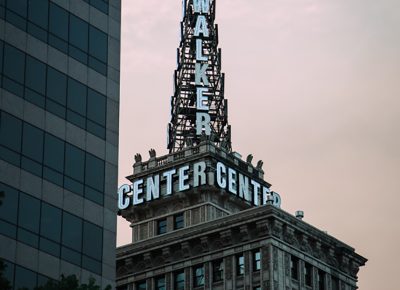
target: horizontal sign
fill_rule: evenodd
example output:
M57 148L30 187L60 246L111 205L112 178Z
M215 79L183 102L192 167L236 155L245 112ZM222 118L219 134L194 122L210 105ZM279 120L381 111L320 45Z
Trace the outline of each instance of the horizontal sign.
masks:
M280 208L281 202L280 194L272 191L267 187L219 161L215 167L210 168L204 160L191 164L184 165L178 168L172 168L151 176L135 179L131 185L126 184L121 186L118 191L118 208L122 210L126 209L131 206L135 206L170 196L177 192L183 192L190 189L208 185L212 185L225 190L230 194L256 206L263 205L269 203ZM208 172L214 172L214 176L213 180L207 180Z

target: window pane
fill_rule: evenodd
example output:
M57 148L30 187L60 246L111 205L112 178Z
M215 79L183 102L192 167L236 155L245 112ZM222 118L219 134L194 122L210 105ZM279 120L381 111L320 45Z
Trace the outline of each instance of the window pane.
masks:
M46 133L45 136L45 141L44 160L44 164L60 172L63 172L64 164L64 142L61 140L51 135Z
M71 145L67 143L66 145L65 160L65 173L66 175L75 179L81 182L85 181L84 180L84 168L85 156L84 151L81 150L76 147Z
M146 281L140 281L142 282L137 282L136 285L136 289L139 290L146 290Z
M91 120L96 122L101 125L105 126L106 116L106 100L105 96L93 90L89 89L88 92L88 100L87 117Z
M93 6L106 14L108 14L108 3L106 1L102 0L90 0L90 4Z
M18 239L19 241L28 245L32 247L37 248L39 247L39 238L37 234L33 233L32 232L19 227L18 230Z
M3 262L5 266L3 273L4 274L4 278L10 282L10 286L12 287L14 279L14 271L15 265L13 263L3 260Z
M61 257L62 259L79 266L81 266L81 254L68 248L62 247L61 252Z
M100 191L104 191L104 161L90 154L86 154L86 166L85 171L86 175L85 180L86 184Z
M102 271L101 272L102 267L101 263L96 260L93 259L86 256L82 255L82 267L94 273L101 275Z
M102 259L103 237L101 228L91 223L85 221L84 224L83 247L83 253L90 257L100 260Z
M64 212L63 211L62 234L62 241L63 245L70 247L70 248L80 252L82 248L82 220L68 213Z
M237 275L243 275L244 273L244 256L242 255L236 257L237 261L237 265L235 266L237 266L236 271L237 269Z
M194 287L204 286L204 270L203 266L198 267L194 268Z
M40 250L52 255L56 257L59 257L60 255L60 246L59 244L49 240L41 237L40 240Z
M22 153L26 156L40 163L42 163L43 157L43 131L40 130L28 124L29 123L24 123L23 132L23 148Z
M89 31L89 51L90 55L91 55L105 63L107 63L107 54L108 50L107 35L98 29L92 26L90 26Z
M82 115L82 116L86 116L86 103L87 87L85 86L81 83L69 77L68 82L68 98L67 102L68 108Z
M17 226L16 228L16 226L9 223L5 221L1 220L0 221L0 234L2 234L6 236L10 237L14 239L16 239Z
M75 16L71 14L70 19L70 43L76 47L86 52L88 51L88 23Z
M24 53L23 53L15 48L6 44L5 43L4 50L4 67L3 69L4 75L22 84L24 83L24 73L25 57Z
M27 269L17 266L16 265L15 274L15 289L19 289L24 288L29 289L33 289L36 287L37 279L37 274Z
M66 102L66 94L67 80L66 75L65 75L50 67L48 67L47 84L47 95L48 97L65 106Z
M184 227L184 218L183 213L181 213L174 216L174 228L175 230L180 229Z
M26 17L27 11L27 0L10 0L12 1L7 1L7 8L21 16Z
M45 94L46 78L46 65L43 63L29 56L27 56L26 63L26 86L44 95Z
M41 234L42 236L54 241L58 242L60 241L61 231L61 210L46 203L42 203L41 220Z
M18 152L22 151L21 150L22 123L22 121L6 113L2 112L1 111L0 128L0 144Z
M19 209L19 218L18 222L19 226L29 230L35 233L39 232L40 207L40 202L39 200L28 195L20 192Z
M161 219L163 220L158 220L157 223L157 233L158 235L163 234L165 234L167 231L167 220L165 219Z
M28 10L29 16L29 20L39 26L45 29L47 29L48 25L48 0L29 0L29 6Z
M68 41L68 15L67 11L56 5L52 3L50 3L50 11L49 24L50 26L49 31L55 35L66 41Z
M159 277L161 278L157 278L156 281L156 290L166 290L166 282L165 277Z
M17 190L2 183L0 183L0 192L3 192L3 197L1 200L2 204L0 206L1 206L0 215L0 219L2 219L14 224L17 224L18 202L18 192Z

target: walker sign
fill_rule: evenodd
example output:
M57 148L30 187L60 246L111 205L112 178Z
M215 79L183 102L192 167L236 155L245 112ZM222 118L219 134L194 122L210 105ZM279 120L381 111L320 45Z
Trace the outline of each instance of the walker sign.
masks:
M120 187L118 191L118 206L121 211L131 206L135 206L170 196L177 192L182 192L194 188L204 186L208 184L213 185L228 192L228 193L256 206L263 205L270 203L279 208L281 204L281 199L279 194L270 190L269 188L246 176L234 169L227 166L221 162L217 162L212 168L208 168L206 161L200 161L189 165L184 165L178 168L172 168L158 174L137 179L130 185L125 184ZM210 184L210 182L207 178L207 172L214 172L214 184Z
M203 131L205 135L211 136L211 128L210 123L211 119L209 113L208 97L207 95L209 91L209 81L206 73L208 68L209 57L204 55L203 54L203 44L204 38L209 38L209 24L205 15L209 14L210 10L210 0L193 0L193 7L196 19L194 30L194 36L196 44L195 82L196 88L196 135L202 135Z

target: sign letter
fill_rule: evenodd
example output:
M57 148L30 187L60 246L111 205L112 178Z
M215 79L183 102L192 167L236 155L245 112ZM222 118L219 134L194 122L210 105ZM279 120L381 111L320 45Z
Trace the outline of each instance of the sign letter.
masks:
M121 210L123 210L129 207L130 203L130 198L125 195L133 190L132 189L129 185L124 184L126 185L122 185L118 190L118 208Z
M205 37L209 37L209 29L208 29L206 20L205 16L201 15L200 14L197 18L194 34L195 37L199 37L201 33Z
M211 128L210 123L211 119L209 114L207 113L198 113L200 112L196 113L196 134L198 135L202 135L203 129L204 127L205 133L208 136L212 135L211 134Z

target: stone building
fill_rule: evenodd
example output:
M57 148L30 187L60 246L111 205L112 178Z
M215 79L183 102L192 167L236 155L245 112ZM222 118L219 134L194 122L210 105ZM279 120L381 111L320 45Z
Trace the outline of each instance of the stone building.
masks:
M227 118L227 101L224 97L224 75L221 71L221 52L218 48L218 30L215 21L216 0L183 0L182 38L178 52L178 64L175 73L175 91L171 101L171 120L169 124L168 155L158 157L153 149L149 151L150 159L144 162L140 154L136 155L132 175L127 177L131 184L121 186L118 192L119 214L132 224L132 244L117 248L117 290L187 290L192 289L237 290L357 290L357 272L367 260L354 252L353 248L304 222L300 213L293 216L280 209L281 200L278 193L271 191L271 184L264 180L263 162L259 160L254 167L251 154L244 161L238 152L232 152L231 131Z
M114 191L117 186L120 55L120 36L121 0L0 0L0 190L4 195L0 209L0 259L6 263L5 276L16 290L22 288L32 289L45 283L50 279L57 280L62 275L76 274L82 282L87 283L89 277L93 276L98 284L115 286L116 202Z
M206 141L197 146L187 148L177 153L157 158L153 157L146 162L136 162L134 166L134 174L127 178L132 181L151 179L156 176L187 165L189 169L187 184L191 187L186 191L179 192L179 173L173 176L173 194L165 195L168 181L160 182L160 198L142 203L120 211L121 215L131 222L133 243L117 249L117 290L131 290L148 289L154 290L203 289L270 289L357 290L357 273L366 260L358 254L349 246L303 221L300 215L296 217L280 209L271 199L260 196L260 206L256 206L238 194L231 194L228 183L225 189L218 185L216 164L221 162L241 174L269 188L269 184L263 181L263 170L241 159L240 155L227 152ZM198 161L206 161L207 184L196 187L194 168ZM141 194L146 195L147 190L146 185ZM223 177L230 182L227 174Z

